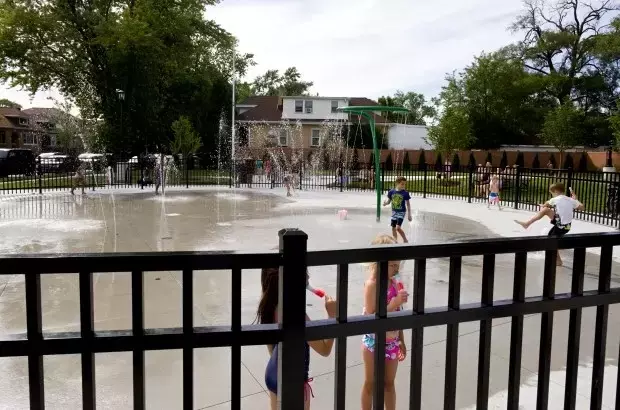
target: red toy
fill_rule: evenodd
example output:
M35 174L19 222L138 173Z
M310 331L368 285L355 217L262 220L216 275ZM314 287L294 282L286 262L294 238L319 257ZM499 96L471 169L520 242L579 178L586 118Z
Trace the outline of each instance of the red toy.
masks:
M307 288L307 290L311 291L313 293L317 296L321 298L324 298L325 296L325 291L319 288L314 288L310 285L308 283Z

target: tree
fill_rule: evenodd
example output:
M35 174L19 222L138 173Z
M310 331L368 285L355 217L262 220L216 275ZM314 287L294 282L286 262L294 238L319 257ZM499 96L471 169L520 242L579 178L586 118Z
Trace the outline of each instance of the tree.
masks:
M515 163L516 166L523 168L525 165L523 152L519 151L518 151Z
M547 115L542 132L542 137L544 142L557 148L560 153L560 163L563 163L563 155L566 149L574 147L581 139L583 134L583 113L577 109L571 101L568 100Z
M411 164L408 151L404 153L406 154L405 155L403 161L403 171L410 171L411 169Z
M508 166L508 162L507 155L506 151L503 151L502 156L500 162L500 166L499 164L500 169L503 169L507 167Z
M435 117L437 113L435 107L427 102L423 94L412 92L404 92L399 90L392 96L384 96L377 99L380 106L397 106L406 108L410 111L406 114L391 112L382 113L390 122L403 122L414 125L427 125L427 119L431 119Z
M184 161L187 161L192 154L195 154L202 145L200 136L195 132L188 117L182 116L172 124L171 128L173 132L174 138L171 143L171 151L175 154L181 154Z
M455 152L452 159L451 168L452 171L458 171L460 168L460 158L458 154L458 153Z
M445 109L443 114L437 125L429 126L426 142L430 145L437 151L446 155L446 159L450 157L454 151L467 149L472 144L473 140L471 133L471 126L466 112L456 105Z
M103 2L98 1L80 2L65 0L41 4L25 0L0 3L0 81L8 81L11 86L20 86L33 93L41 89L57 88L66 99L76 104L82 118L103 123L102 134L110 151L121 152L143 150L147 145L168 144L171 124L181 115L187 115L193 122L208 150L214 148L220 116L230 98L234 37L204 16L204 6L215 4L216 0ZM252 61L252 55L236 55L236 72L241 76ZM123 90L123 99L117 90Z
M473 152L470 152L468 163L468 168L471 170L475 169L477 165L476 162Z
M289 67L281 76L278 70L269 70L261 76L256 77L252 85L252 90L255 95L288 96L298 96L307 95L309 90L312 86L313 82L302 81L300 74L296 67Z
M16 108L21 110L22 106L10 100L6 99L0 99L0 107L9 108Z
M236 103L238 104L243 102L244 101L253 94L252 86L251 83L245 82L241 82L236 84Z
M392 157L391 152L389 152L385 162L385 169L390 171L394 170L394 165Z
M564 160L563 167L565 169L570 169L574 168L574 163L572 155L569 153L568 152Z
M487 152L487 154L485 160L486 163L491 163L492 165L493 161L493 158L491 152Z
M360 168L359 160L359 156L357 148L355 148L353 152L351 163L351 168L354 170L359 170Z
M553 153L550 154L549 162L551 162L553 168L557 168L557 162Z
M612 0L594 0L590 1L568 0L524 0L525 8L522 14L518 16L512 27L513 32L524 32L524 39L509 49L514 56L520 58L529 71L547 79L548 91L562 104L568 98L578 97L576 92L583 76L590 77L599 75L599 68L594 58L594 45L593 36L606 31L606 26L609 19L608 14L617 10Z
M426 160L425 157L425 150L420 150L419 156L418 159L418 168L421 170L425 170L427 166Z
M442 154L439 152L436 159L435 166L435 171L439 172L443 172L444 166L442 158Z
M578 169L579 172L586 172L588 169L588 161L587 154L584 152L582 152L581 155L579 162Z
M538 153L536 153L533 159L532 164L532 168L535 169L540 169L541 167L540 161L539 158Z

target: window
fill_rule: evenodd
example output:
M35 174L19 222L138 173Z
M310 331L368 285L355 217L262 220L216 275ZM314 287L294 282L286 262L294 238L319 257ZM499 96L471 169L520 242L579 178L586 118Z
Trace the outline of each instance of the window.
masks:
M55 135L50 135L49 145L52 146L56 146L57 144L57 139Z
M288 144L288 130L284 129L281 129L279 132L279 141L278 141L280 146L287 146Z
M305 103L305 113L310 114L313 112L313 101L311 100L306 100Z
M331 103L331 113L336 113L337 111L338 105L338 101L336 100L332 100Z
M295 100L295 112L298 113L303 113L303 106L304 102L301 100Z
M28 119L23 118L19 118L19 124L22 125L27 125L28 123Z
M4 144L6 141L6 135L5 131L0 131L0 144Z
M34 145L35 143L35 138L34 133L27 132L29 133L23 133L22 136L23 140L23 144L28 145Z
M316 147L320 146L321 139L320 136L320 130L318 129L312 129L311 136L311 146Z

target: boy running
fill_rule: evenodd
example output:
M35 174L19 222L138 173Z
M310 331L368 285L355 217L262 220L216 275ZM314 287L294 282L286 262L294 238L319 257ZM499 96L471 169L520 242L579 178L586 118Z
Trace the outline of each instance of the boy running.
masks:
M385 206L391 203L392 205L392 214L391 221L392 233L395 240L398 240L398 233L402 238L404 243L408 243L408 240L402 228L402 225L406 212L408 221L412 221L410 202L411 197L406 189L406 178L402 177L398 177L395 182L396 183L396 187L388 192L387 198L383 204Z

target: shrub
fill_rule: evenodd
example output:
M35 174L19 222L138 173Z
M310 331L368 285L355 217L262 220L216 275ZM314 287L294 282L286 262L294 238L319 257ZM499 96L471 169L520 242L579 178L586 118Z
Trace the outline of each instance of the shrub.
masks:
M523 153L519 151L517 154L517 157L515 163L517 165L521 168L525 167L524 162L524 157Z
M455 153L453 157L451 170L456 171L460 169L460 159L458 153Z
M553 167L553 168L557 168L557 162L553 153L551 153L549 161L550 161Z
M569 153L567 153L564 159L564 161L563 168L567 169L572 168L570 169L574 168L574 162L571 154Z
M421 150L419 154L418 162L418 166L420 170L425 170L427 166L425 156L425 150Z
M580 172L584 172L588 171L588 160L585 152L582 152L579 162L578 169Z
M384 169L386 170L390 170L390 171L394 170L394 164L393 162L391 153L388 153L388 155L385 162Z
M474 152L470 152L468 166L471 170L475 169L477 165L476 162L475 157L473 153Z
M403 170L406 171L410 171L411 167L411 165L408 152L405 152L405 155L403 161Z
M532 162L532 168L537 169L541 167L540 165L539 156L538 158L538 153L536 153Z
M357 148L355 148L353 152L351 163L351 168L354 170L359 170L360 168L359 160L359 156Z
M493 160L492 155L490 152L487 152L487 155L485 161L485 166L487 162L492 164L493 164Z
M508 160L506 151L503 151L502 156L500 162L500 169L505 169L508 165Z
M437 158L435 164L435 171L440 172L444 171L443 170L443 162L441 153L438 153Z

